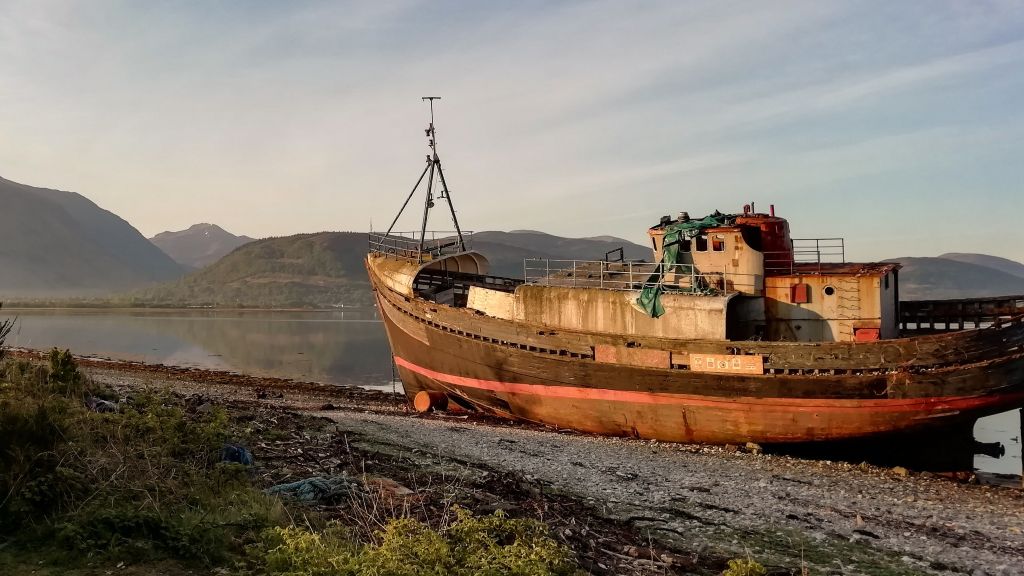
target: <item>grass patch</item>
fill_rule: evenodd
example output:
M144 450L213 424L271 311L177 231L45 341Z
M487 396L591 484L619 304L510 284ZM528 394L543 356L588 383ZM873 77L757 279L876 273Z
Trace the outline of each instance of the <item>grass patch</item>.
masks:
M766 576L767 571L763 565L751 559L733 559L728 561L726 570L722 571L722 576Z
M381 574L402 576L450 575L454 576L545 575L570 575L579 573L570 552L550 538L547 526L537 521L509 518L500 511L486 517L476 517L463 509L454 507L452 523L443 530L435 530L426 524L412 518L393 519L375 535L375 542L355 547L350 532L339 524L333 523L319 533L292 527L270 531L261 551L268 573L282 575L339 576Z
M255 427L212 403L158 391L140 390L122 398L84 377L67 351L52 350L46 364L12 360L0 361L0 574L103 574L116 567L126 574L177 573L216 568L222 573L310 575L319 574L493 574L560 575L576 573L574 555L550 537L548 526L536 521L510 518L500 513L480 518L449 504L434 519L415 518L409 508L368 489L334 507L315 509L269 496L255 483L252 468L223 461L223 447L229 443L253 444L284 434L279 429Z
M107 413L90 410L114 394L86 380L67 351L52 350L47 367L27 362L6 362L0 376L0 533L23 545L50 541L71 557L135 560L171 557L208 565L224 563L244 553L246 545L257 541L262 530L288 520L281 503L254 488L243 466L221 462L221 448L230 436L227 414L222 409L192 410L170 395L146 391L106 407Z

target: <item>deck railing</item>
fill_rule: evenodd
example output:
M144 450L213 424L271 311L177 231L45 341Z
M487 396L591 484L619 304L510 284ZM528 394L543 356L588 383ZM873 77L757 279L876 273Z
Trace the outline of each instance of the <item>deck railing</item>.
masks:
M793 249L792 253L793 259L790 263L788 252L769 251L764 252L765 272L769 274L793 274L798 264L805 269L810 265L818 265L817 272L821 270L820 265L825 263L845 263L845 246L843 238L806 238L804 239L792 239Z
M454 254L471 249L472 241L472 231L462 231L464 246L460 246L457 231L428 231L424 234L422 243L418 231L412 232L393 232L386 234L372 232L368 233L369 252L404 259L420 262Z
M792 239L794 250L794 259L799 263L845 262L845 251L844 238L810 238L806 239Z
M899 307L899 319L901 331L906 334L944 332L971 329L985 328L1001 321L1017 317L1024 314L1024 295L966 299L932 300L901 301Z
M760 291L763 287L763 277L759 275L735 273L727 270L718 271L706 270L698 271L693 265L668 265L657 263L635 262L615 262L588 260L562 260L539 258L524 259L524 279L527 284L550 286L599 288L617 290L640 290L651 281L662 284L666 288L692 293L729 293L741 291Z

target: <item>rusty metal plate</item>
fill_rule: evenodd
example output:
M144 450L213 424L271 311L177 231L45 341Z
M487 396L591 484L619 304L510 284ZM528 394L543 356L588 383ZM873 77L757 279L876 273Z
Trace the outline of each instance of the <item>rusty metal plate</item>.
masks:
M764 374L764 361L762 355L736 355L714 354L702 354L690 353L689 358L691 371L721 373L746 374Z

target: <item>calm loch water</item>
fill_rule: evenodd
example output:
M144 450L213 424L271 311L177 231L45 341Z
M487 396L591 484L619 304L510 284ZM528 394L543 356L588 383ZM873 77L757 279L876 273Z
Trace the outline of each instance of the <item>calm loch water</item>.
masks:
M5 314L19 316L17 326L8 339L8 345L33 349L68 348L75 354L180 366L232 371L248 374L379 388L391 388L391 357L383 327L374 310L352 309L322 312L186 310L5 310Z
M392 369L390 352L382 324L373 309L352 309L310 312L193 310L4 310L4 316L18 315L19 321L8 342L12 346L37 349L70 348L74 354L229 371L266 376L386 389L392 389ZM1002 458L976 456L976 468L985 472L1021 474L1021 438L1020 419L1016 411L981 419L975 429L975 437L982 442L1002 442L1007 452Z

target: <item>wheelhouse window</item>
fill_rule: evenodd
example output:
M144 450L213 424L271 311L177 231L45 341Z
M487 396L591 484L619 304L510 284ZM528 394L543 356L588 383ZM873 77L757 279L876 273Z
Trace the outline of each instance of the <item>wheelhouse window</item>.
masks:
M712 237L712 250L716 252L721 252L725 251L725 244L726 244L724 235L716 235Z
M707 235L701 234L695 237L696 242L696 246L695 250L698 252L704 252L708 251L708 240Z

